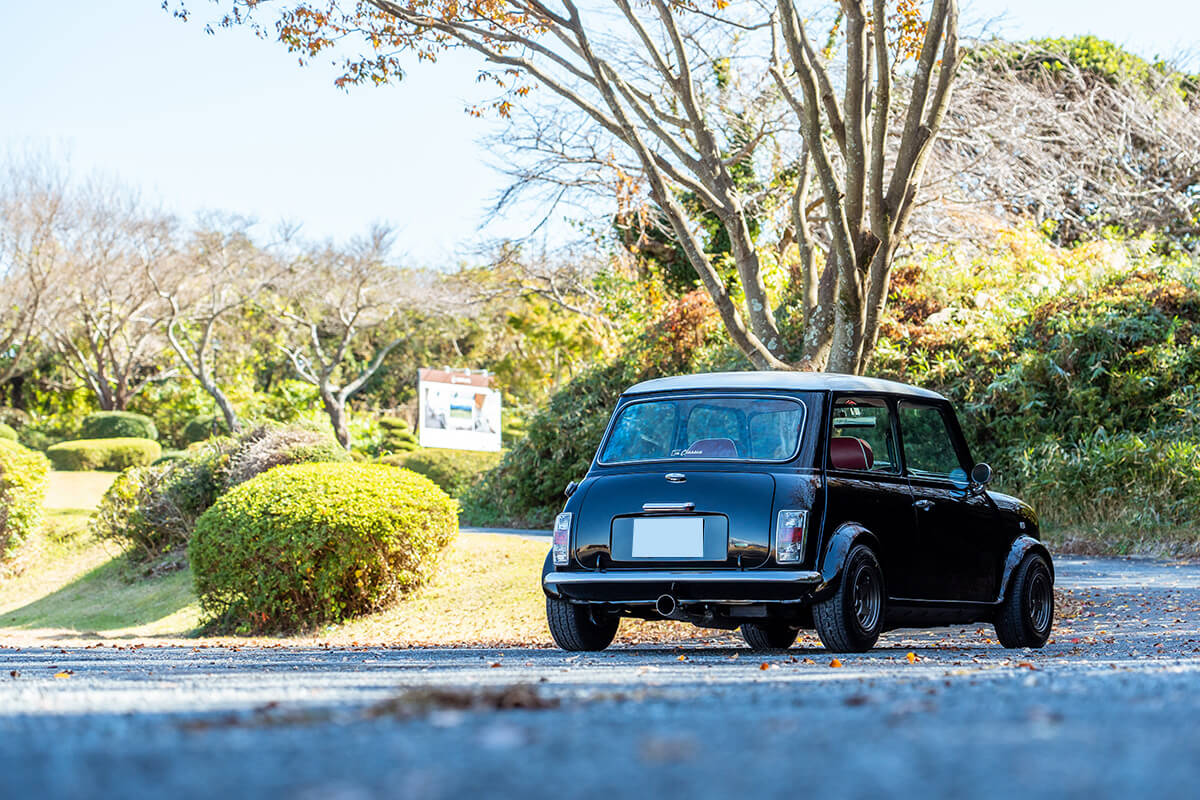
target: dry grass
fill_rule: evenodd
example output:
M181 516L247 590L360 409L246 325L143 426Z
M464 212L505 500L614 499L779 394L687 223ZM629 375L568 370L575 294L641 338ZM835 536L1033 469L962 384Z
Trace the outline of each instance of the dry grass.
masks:
M461 534L448 550L433 582L392 608L303 638L334 644L371 643L398 646L489 647L551 647L553 643L546 625L544 595L540 586L540 575L549 542L512 536ZM681 623L652 623L624 619L616 641L620 643L682 643L721 638L722 631L710 634Z
M45 504L48 511L69 509L92 510L97 507L102 497L119 473L115 472L72 472L50 471Z
M1073 526L1061 528L1051 527L1043 532L1046 543L1053 553L1062 554L1100 556L1143 556L1165 558L1200 558L1200 540L1194 528L1156 528L1150 532L1123 526L1107 525L1100 527Z

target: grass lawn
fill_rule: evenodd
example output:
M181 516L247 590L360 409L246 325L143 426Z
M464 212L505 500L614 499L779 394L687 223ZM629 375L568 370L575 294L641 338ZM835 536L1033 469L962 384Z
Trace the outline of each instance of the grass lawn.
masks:
M93 510L97 507L102 497L119 473L115 472L91 471L74 472L70 471L50 471L45 505L48 510L79 509Z
M93 538L86 523L117 473L95 472L51 472L47 501L47 520L41 531L22 545L0 575L0 642L10 644L118 640L199 641L200 610L193 591L188 568L148 576L144 567L130 562L113 544ZM389 608L363 618L284 639L236 639L240 642L266 642L351 644L355 642L402 646L551 646L539 577L549 542L513 536L462 533L443 555L441 566L432 582ZM647 623L625 620L617 640L632 643L664 643L705 638L704 633L678 623ZM203 642L224 641L231 637L203 638Z
M188 568L148 578L122 554L91 538L86 529L87 514L76 511L53 511L43 531L24 545L18 555L19 574L0 581L0 642L14 644L121 640L194 643L231 641L232 637L196 637L199 613ZM351 622L291 637L236 639L241 643L338 644L367 643L396 646L508 647L552 645L544 618L544 600L538 581L547 546L545 542L509 536L462 533L446 552L433 582L387 609ZM667 643L704 638L704 633L676 623L647 623L625 620L617 641L632 643Z

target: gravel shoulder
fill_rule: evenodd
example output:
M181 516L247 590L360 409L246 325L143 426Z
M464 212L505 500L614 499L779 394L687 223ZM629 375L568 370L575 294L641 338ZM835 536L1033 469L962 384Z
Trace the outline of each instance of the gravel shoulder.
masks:
M872 653L832 659L809 634L788 652L764 657L719 636L670 647L626 645L601 654L571 656L551 649L400 649L356 647L158 646L140 643L78 647L0 647L0 796L85 797L163 794L186 798L235 793L242 796L451 798L465 795L587 798L649 793L692 797L830 795L849 797L913 795L948 797L1192 796L1200 773L1200 565L1158 560L1059 559L1058 582L1076 615L1057 624L1051 643L1041 651L1006 651L996 644L991 626L889 633Z

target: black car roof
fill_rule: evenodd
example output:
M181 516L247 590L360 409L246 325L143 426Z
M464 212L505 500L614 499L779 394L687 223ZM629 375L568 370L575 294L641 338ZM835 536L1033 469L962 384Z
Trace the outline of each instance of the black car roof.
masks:
M662 378L641 382L626 390L625 395L692 390L774 390L879 392L925 399L945 400L944 396L933 391L889 380L833 373L773 371L746 371L695 374Z

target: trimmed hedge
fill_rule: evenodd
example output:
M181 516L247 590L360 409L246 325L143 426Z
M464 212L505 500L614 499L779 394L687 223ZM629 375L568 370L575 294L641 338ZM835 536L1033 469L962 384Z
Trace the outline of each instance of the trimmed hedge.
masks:
M382 465L328 464L282 465L231 489L198 519L188 552L201 607L216 627L241 631L292 630L340 620L378 609L430 578L441 552L457 534L457 504L428 479L411 472Z
M43 517L43 506L49 469L49 463L43 455L29 450L4 437L0 442L0 560L39 527Z
M147 466L162 456L162 448L157 442L144 438L109 438L68 441L48 447L46 453L56 470L65 471L107 470L119 471L134 466Z
M378 423L382 433L381 447L385 452L392 453L410 452L419 449L419 441L406 420L395 417L384 417L379 419Z
M18 434L16 430L10 426L0 421L0 439L11 441L18 441Z
M217 436L228 436L230 431L223 415L206 415L195 417L188 421L183 430L183 439L188 445L204 441Z
M82 422L79 435L80 439L103 439L136 438L158 440L158 432L154 423L149 417L131 412L109 411L111 412L98 412L88 415Z
M449 495L456 498L463 496L469 488L478 483L482 476L501 462L501 453L427 448L401 456L385 457L382 462L414 471L427 477Z

